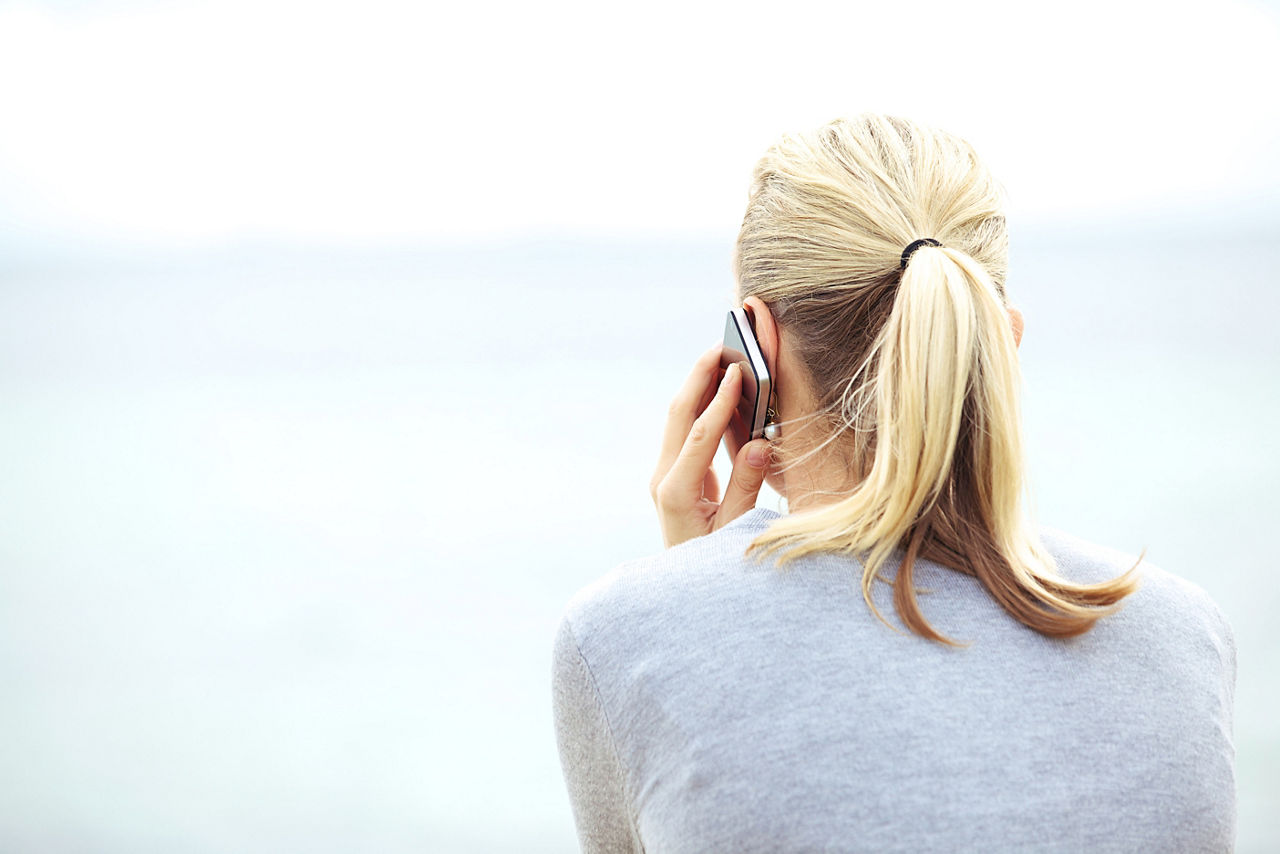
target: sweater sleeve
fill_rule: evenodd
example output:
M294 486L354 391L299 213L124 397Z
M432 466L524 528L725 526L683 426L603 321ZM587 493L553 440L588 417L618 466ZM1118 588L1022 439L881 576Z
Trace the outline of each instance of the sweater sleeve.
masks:
M586 854L644 851L635 831L624 783L623 769L617 754L611 731L597 692L594 679L580 651L569 621L564 619L555 640L553 671L553 698L555 727L561 761L582 850Z

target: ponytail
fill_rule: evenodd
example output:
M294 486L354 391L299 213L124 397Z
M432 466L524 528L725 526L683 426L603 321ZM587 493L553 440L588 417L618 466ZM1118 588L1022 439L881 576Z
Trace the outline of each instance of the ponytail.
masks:
M882 621L871 588L894 549L906 549L893 581L894 609L908 630L951 645L921 614L911 577L916 559L923 558L975 576L1009 614L1034 630L1055 638L1082 634L1138 586L1132 571L1108 582L1088 586L1063 580L1021 513L1024 475L1016 346L1001 286L989 271L1003 271L1006 236L991 187L967 146L941 134L936 139L898 120L867 117L862 125L832 124L815 140L787 139L761 163L737 252L744 294L755 293L777 308L780 322L797 336L799 348L831 363L834 348L854 341L855 360L824 394L835 420L833 436L851 438L854 487L835 503L779 518L749 548L782 564L817 552L841 552L863 560L861 590L868 605ZM834 220L835 199L842 191L844 205L882 206L895 196L878 185L895 178L895 170L908 178L901 185L929 187L934 196L916 202L940 205L949 216L935 217L925 233L937 234L944 245L919 245L899 273L898 253L914 234L881 235ZM821 230L827 218L854 251L861 249L860 270L828 248L839 242L806 240L777 227L782 218L793 218L792 227ZM809 364L819 389L833 368L811 358ZM820 171L828 159L846 187ZM880 143L892 132L904 143L896 149ZM949 166L964 180L937 181ZM860 159L877 158L876 169L860 169ZM954 191L956 199L937 198L940 186ZM803 192L788 192L788 185L807 182ZM840 339L831 327L848 322ZM904 161L884 152L907 151ZM970 252L991 256L982 264Z

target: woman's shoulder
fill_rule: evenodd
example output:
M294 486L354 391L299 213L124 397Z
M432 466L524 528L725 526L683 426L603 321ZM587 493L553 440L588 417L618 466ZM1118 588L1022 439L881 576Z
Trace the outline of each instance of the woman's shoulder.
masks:
M791 582L775 576L772 562L757 562L746 555L747 546L780 514L759 507L720 530L646 557L623 563L576 592L563 611L562 632L574 639L584 653L621 644L634 652L664 637L670 639L690 633L692 622L709 631L723 623L725 632L733 630L732 623L780 607L770 597L787 596L804 606L827 594L838 595L831 570L837 564L819 559L804 562L812 571L790 574ZM1224 613L1202 587L1139 556L1101 545L1054 528L1042 527L1038 534L1062 578L1075 583L1101 583L1135 568L1140 581L1137 591L1125 599L1117 613L1103 619L1086 636L1088 645L1105 642L1173 649L1189 642L1196 646L1205 641L1226 661L1234 661L1234 636ZM972 577L941 571L929 580L940 582L938 589L958 598L955 608L973 608L990 599Z
M746 556L746 550L751 540L780 514L758 507L719 530L645 557L624 562L579 590L568 602L562 619L579 639L599 633L615 632L626 625L660 623L675 616L685 603L710 601L734 586L734 580L746 572L764 572L769 566L757 563Z
M1194 582L1154 564L1142 554L1133 554L1098 544L1054 528L1041 527L1041 540L1063 578L1076 583L1097 583L1107 581L1134 569L1139 579L1139 589L1125 600L1120 613L1129 613L1131 617L1142 617L1156 628L1168 629L1184 623L1206 629L1221 637L1224 643L1233 644L1232 629L1222 611L1206 590ZM1108 624L1105 618L1098 626Z

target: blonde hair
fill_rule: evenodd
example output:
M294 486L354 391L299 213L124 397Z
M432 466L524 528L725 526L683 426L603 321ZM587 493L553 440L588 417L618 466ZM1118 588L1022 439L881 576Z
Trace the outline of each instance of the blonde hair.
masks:
M967 142L892 116L866 115L833 122L811 133L785 136L768 151L756 168L735 257L741 299L755 295L768 305L805 363L829 446L840 449L854 485L834 503L782 517L751 544L751 551L775 557L779 565L811 553L837 551L863 560L862 593L875 615L872 587L894 549L906 549L893 583L895 610L908 629L933 640L954 643L933 629L920 611L912 581L914 561L922 557L977 577L1005 610L1027 626L1048 636L1071 636L1085 632L1138 586L1134 571L1101 584L1078 584L1062 579L1023 513L1024 469L1019 406L1020 373L1005 295L1008 243L1001 190ZM900 270L903 248L924 237L943 245L919 247Z

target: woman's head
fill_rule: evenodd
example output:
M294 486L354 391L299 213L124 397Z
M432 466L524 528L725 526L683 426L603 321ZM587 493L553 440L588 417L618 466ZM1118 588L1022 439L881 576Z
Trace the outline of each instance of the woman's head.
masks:
M818 429L822 441L806 440L806 451L834 454L849 476L837 502L780 520L753 545L786 560L816 551L845 551L865 556L864 595L871 604L870 587L887 556L899 546L907 550L895 584L895 607L910 629L941 640L920 614L909 578L917 553L978 576L1016 618L1047 634L1079 634L1132 589L1132 578L1094 589L1061 581L1022 517L1023 473L1016 345L1005 294L1008 240L1000 189L967 142L898 118L869 115L833 122L811 133L787 135L768 151L757 167L735 257L741 300L762 300L804 368L804 381L816 409L807 424ZM796 460L797 447L788 448L786 429L778 458ZM904 249L926 237L942 245L920 244L904 261Z
M811 133L786 135L766 153L756 168L735 257L740 300L755 296L767 304L803 359L823 409L835 410L891 313L904 272L899 263L905 246L926 237L970 258L985 270L1001 302L1007 270L1008 240L1000 188L964 140L893 117L866 115L834 122ZM933 247L921 247L910 259L917 269Z

